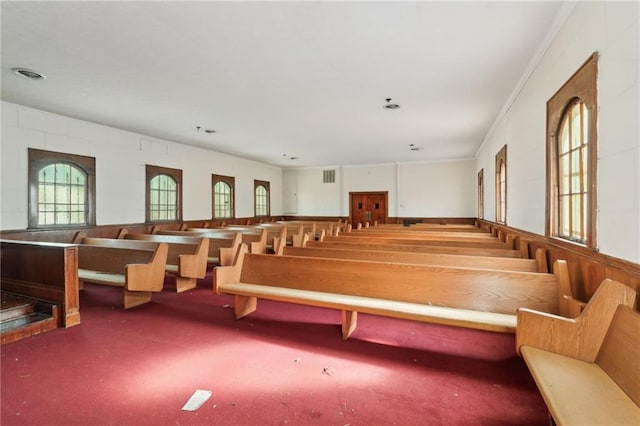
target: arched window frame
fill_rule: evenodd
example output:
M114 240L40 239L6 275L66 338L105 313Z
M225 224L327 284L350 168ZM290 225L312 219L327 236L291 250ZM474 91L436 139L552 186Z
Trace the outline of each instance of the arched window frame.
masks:
M28 155L29 160L28 179L29 191L28 228L72 228L90 226L94 226L96 222L95 158L86 156L62 153L28 148ZM79 169L83 172L86 178L85 185L84 222L80 224L66 223L41 224L39 218L39 190L40 186L39 177L39 173L43 168L55 164L61 164L70 165Z
M212 215L213 219L226 219L235 218L235 177L212 174ZM216 186L220 183L228 185L230 189L230 199L228 208L224 208L217 204L220 200L216 192ZM220 213L226 210L230 213L227 215L223 215Z
M547 103L547 170L546 235L580 244L593 249L597 249L596 229L597 195L597 73L598 54L594 53L553 96ZM562 192L560 179L562 173L560 161L563 155L561 145L561 130L567 116L575 105L583 104L587 121L581 121L580 132L580 144L587 143L580 148L580 167L575 170L582 187L576 191ZM577 226L572 218L571 221L572 226L568 233L561 228L563 217L578 218ZM576 203L562 203L561 198L585 199L585 204L581 204L576 208ZM568 207L568 211L563 210Z
M507 214L507 145L504 145L500 151L496 154L495 161L495 182L496 204L496 222L503 224L506 224Z
M254 213L255 217L265 217L270 216L270 182L258 180L254 180ZM258 194L259 188L263 188L267 192L264 196Z
M484 219L484 169L482 169L478 172L477 179L477 203L478 209L477 214L479 219Z
M173 222L178 221L182 221L182 189L183 185L182 178L182 170L150 165L146 165L146 169L145 212L145 219L147 223ZM151 200L151 181L156 177L163 175L168 176L176 182L176 191L175 218L167 219L162 219L156 220L151 218L152 205Z

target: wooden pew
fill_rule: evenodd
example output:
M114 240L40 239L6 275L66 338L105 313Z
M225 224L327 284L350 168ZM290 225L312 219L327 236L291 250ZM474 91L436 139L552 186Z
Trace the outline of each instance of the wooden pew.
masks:
M238 229L222 228L210 229L212 228L187 228L185 231L178 231L183 235L197 235L213 239L222 238L229 238L232 234L236 239L236 235L239 235L238 240L234 240L233 246L229 246L229 250L225 250L224 258L225 262L220 262L220 265L227 266L231 263L240 243L246 243L252 253L264 254L267 252L268 232L266 229L258 229L242 228ZM158 234L173 235L179 235L177 231L163 231Z
M289 221L278 221L275 223L286 225L300 225L309 226L313 227L314 234L317 236L318 233L324 230L327 235L334 235L335 230L339 227L344 225L341 220L323 221L296 220L291 220ZM312 230L304 230L308 233L312 231Z
M78 258L79 262L78 277L81 282L92 282L98 284L122 287L124 291L123 306L127 309L149 302L151 298L151 293L162 291L164 283L165 267L167 261L168 247L167 243L158 243L153 250L127 248L82 244L78 246Z
M564 312L570 300L561 301L563 296L571 293L566 264L558 260L554 274L547 274L443 267L305 257L258 255L246 253L247 249L243 244L235 266L215 268L214 292L235 295L235 318L241 318L256 310L258 298L333 308L342 310L342 335L346 340L355 329L359 312L501 332L514 332L516 325L516 308L527 307L553 313Z
M400 252L373 250L317 248L307 247L282 247L279 254L289 256L315 257L339 259L362 260L368 261L446 266L485 269L505 270L525 272L539 272L544 273L548 272L545 250L540 247L535 253L536 259L509 258L503 257L473 256L408 252Z
M248 226L243 226L233 225L228 227L228 229L236 231L245 231L248 229L256 231L257 230L267 230L267 244L266 242L267 249L272 251L274 246L273 240L276 238L280 238L283 231L283 229L287 239L287 245L300 246L305 233L305 229L303 225L293 226L279 226L275 225L271 226L256 226L252 225Z
M417 246L437 246L460 247L490 248L503 249L513 249L513 242L503 242L496 239L492 239L488 241L478 240L440 239L414 239L395 237L397 238L389 237L361 236L346 236L350 233L342 233L338 236L327 236L322 241L333 242L347 241L350 242L364 244L401 244Z
M159 231L152 235L159 235L186 237L199 238L207 238L209 241L209 248L207 260L209 264L225 266L231 265L238 247L243 241L244 235L238 232L218 232L215 229L201 228L194 229L188 228L186 230L180 231L173 231L167 230Z
M446 225L430 223L415 223L408 226L401 224L376 224L368 229L394 230L399 229L430 231L460 232L487 232L483 229L471 224L444 224Z
M164 267L165 271L175 276L176 282L176 289L178 293L192 289L197 286L197 279L203 279L206 275L208 248L208 242L207 238L183 239L176 241L168 241L169 238L162 238L152 239L150 234L130 234L126 233L123 239L93 238L82 238L81 244L107 247L149 250L155 250L158 244L163 243L167 245L168 249Z
M80 324L78 277L78 251L77 246L69 244L21 241L1 240L0 245L0 269L2 290L7 291L37 299L48 301L60 307L59 322L56 326L69 327Z
M573 320L526 309L519 309L516 336L516 348L525 361L543 397L556 425L584 425L589 424L640 425L640 313L634 310L638 297L635 291L622 283L607 279L598 288L580 315Z
M461 230L455 231L425 230L401 229L403 228L395 229L364 228L359 230L353 230L350 232L340 234L346 236L378 236L396 238L414 238L437 239L440 237L443 239L458 239L462 240L469 239L497 239L490 232L466 232Z
M523 257L521 250L498 248L457 247L453 246L425 246L401 244L390 244L385 242L361 243L351 240L327 241L326 238L322 241L310 241L306 242L305 247L331 248L342 249L355 249L385 251L399 251L421 253L433 253L452 254L476 256L489 256L519 258Z

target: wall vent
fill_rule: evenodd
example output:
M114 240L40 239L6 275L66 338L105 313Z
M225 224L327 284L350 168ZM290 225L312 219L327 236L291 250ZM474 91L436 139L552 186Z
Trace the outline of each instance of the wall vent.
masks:
M323 183L335 183L335 170L323 170Z

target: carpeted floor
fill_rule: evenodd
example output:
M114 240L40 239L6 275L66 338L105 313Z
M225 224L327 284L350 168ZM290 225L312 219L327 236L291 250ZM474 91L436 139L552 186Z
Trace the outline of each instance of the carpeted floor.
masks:
M122 292L117 289L87 284L81 295L82 325L68 329L60 329L1 347L1 425L347 425L548 425L547 410L522 360L514 352L514 336L360 314L357 330L349 341L341 340L339 311L259 300L257 312L239 321L233 320L232 297L214 295L210 279L200 282L198 289L178 295L169 288L153 297L152 303L126 311L122 310ZM198 410L190 412L180 410L196 389L212 390L212 396Z

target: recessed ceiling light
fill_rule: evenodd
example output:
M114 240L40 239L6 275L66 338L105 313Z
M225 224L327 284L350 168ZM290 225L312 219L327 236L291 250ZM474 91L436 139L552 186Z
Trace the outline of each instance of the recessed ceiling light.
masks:
M46 76L35 71L24 68L18 67L14 68L11 68L11 72L12 71L16 74L22 77L33 80L42 80L46 78Z
M392 99L393 98L387 98L386 101L387 103L383 105L383 108L386 109L391 109L391 110L400 108L400 105L394 103L390 103Z

